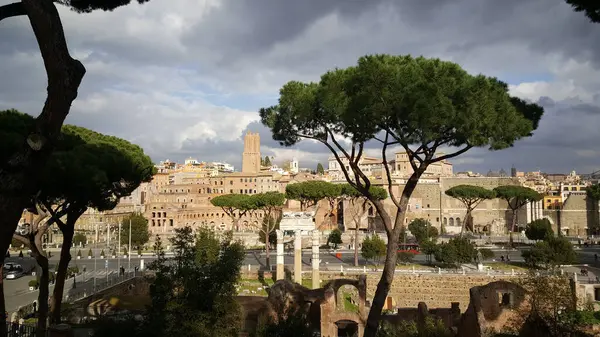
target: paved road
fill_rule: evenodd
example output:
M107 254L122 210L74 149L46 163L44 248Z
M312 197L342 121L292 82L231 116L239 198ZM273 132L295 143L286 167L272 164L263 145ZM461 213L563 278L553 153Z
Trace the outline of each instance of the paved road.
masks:
M129 261L126 257L102 259L72 259L70 266L78 266L80 270L87 270L85 275L76 277L77 288L72 289L73 279L69 279L65 287L65 294L78 292L84 289L91 291L93 284L93 276L96 275L98 284L106 281L107 275L111 278L118 273L119 265L128 270ZM8 311L14 310L37 299L38 291L28 291L28 282L35 276L25 276L16 280L4 280L5 295ZM347 250L330 251L320 250L321 269L338 270L341 265L352 266L354 262L354 251ZM266 254L262 251L248 251L244 260L244 269L249 265L254 270L260 266L264 267L266 263ZM580 263L600 267L600 263L595 262L594 253L600 255L600 247L578 249ZM500 256L509 256L512 262L522 261L521 252L517 250L508 251L501 249L495 249L495 260L500 260ZM146 266L156 258L148 254L142 258L131 256L131 269L140 265L142 259ZM311 269L312 252L307 248L302 255L302 261L304 269ZM30 258L10 258L11 261L16 261L24 265L33 264L34 260ZM293 252L286 252L284 259L286 265L293 266ZM589 277L580 279L595 280L595 276L600 276L600 269L591 269ZM49 259L52 270L58 262L58 253ZM274 270L276 261L276 252L271 252L271 265ZM416 255L415 262L425 262L425 255ZM570 267L564 270L570 273L578 272L580 268ZM359 255L359 265L365 265L366 261ZM341 259L337 258L335 253L341 253ZM105 267L107 262L108 260L108 268Z

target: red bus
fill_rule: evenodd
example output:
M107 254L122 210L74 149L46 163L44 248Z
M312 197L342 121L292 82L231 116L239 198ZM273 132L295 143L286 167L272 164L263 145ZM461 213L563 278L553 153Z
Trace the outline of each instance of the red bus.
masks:
M414 254L418 254L420 253L420 249L418 244L414 243L405 243L407 244L401 243L399 246L398 252L409 252Z

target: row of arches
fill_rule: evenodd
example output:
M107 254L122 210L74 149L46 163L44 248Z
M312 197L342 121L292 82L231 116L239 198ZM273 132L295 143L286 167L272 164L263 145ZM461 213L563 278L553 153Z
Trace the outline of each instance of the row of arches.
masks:
M443 225L446 226L462 226L461 218L457 217L453 218L454 217L444 217L443 220Z

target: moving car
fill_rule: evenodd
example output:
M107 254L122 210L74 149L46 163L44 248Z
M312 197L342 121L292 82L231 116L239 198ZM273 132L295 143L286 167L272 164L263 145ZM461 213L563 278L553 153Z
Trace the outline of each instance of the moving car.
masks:
M5 263L3 267L3 273L4 277L8 280L15 279L17 279L25 275L25 273L21 265L14 263L8 262L10 263Z

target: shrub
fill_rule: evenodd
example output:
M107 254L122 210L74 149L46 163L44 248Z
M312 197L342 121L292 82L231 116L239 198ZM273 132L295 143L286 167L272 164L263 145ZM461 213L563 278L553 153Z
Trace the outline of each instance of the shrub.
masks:
M409 263L413 261L415 254L416 253L405 251L398 253L398 262L405 263Z
M39 284L39 281L37 279L33 279L31 280L30 280L28 284L30 286L28 287L38 288Z
M81 250L78 250L77 257L81 258L82 256Z
M88 252L88 256L91 257L93 256L93 253L91 247Z

